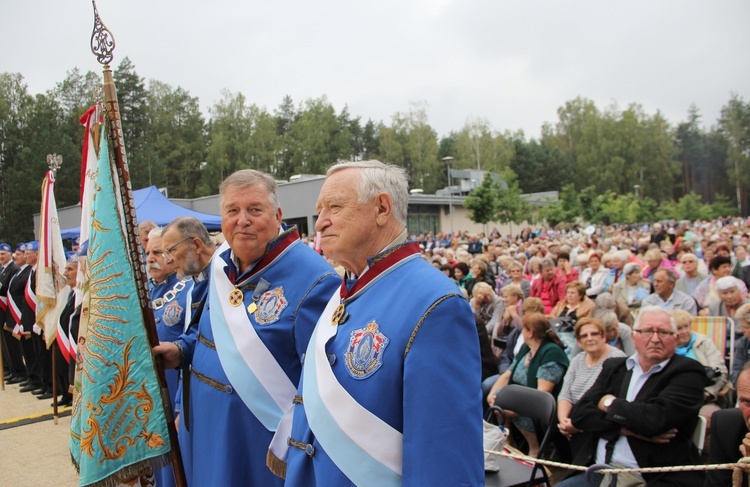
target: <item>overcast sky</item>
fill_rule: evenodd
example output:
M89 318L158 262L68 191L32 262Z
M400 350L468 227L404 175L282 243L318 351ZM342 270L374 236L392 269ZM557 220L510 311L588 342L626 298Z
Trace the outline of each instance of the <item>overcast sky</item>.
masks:
M410 101L427 101L429 121L441 137L461 128L469 117L482 117L497 131L523 129L528 137L538 137L542 123L557 121L557 108L578 95L592 99L601 109L615 102L622 108L635 101L649 113L659 110L674 124L685 119L689 106L695 102L707 126L713 125L734 90L747 101L750 96L750 1L634 0L616 2L605 0L510 1L390 0L251 1L205 0L98 0L99 14L116 38L113 68L127 55L142 77L181 86L198 98L205 114L224 88L245 94L249 101L272 111L288 93L297 102L326 94L338 112L348 103L350 114L388 123L394 113L408 111ZM91 4L88 0L0 0L0 72L17 72L23 74L32 94L50 90L71 68L101 72L88 46L94 21Z

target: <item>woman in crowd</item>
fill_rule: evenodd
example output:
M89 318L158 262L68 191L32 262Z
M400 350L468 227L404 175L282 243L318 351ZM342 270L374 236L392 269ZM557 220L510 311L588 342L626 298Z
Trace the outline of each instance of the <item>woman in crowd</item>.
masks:
M718 279L731 275L731 258L718 255L711 260L709 267L709 271L711 275L698 285L695 291L694 297L697 303L699 308L708 308L711 304L721 301L715 286ZM740 290L743 298L747 297L747 287L741 282Z
M514 318L512 322L513 327L508 335L505 349L500 357L499 364L499 373L502 374L509 369L520 349L524 343L524 337L522 333L522 319L524 315L535 313L544 313L544 306L541 299L531 297L524 300L521 306L521 315L518 319ZM506 302L506 310L509 309ZM494 385L494 381L490 386Z
M500 346L501 343L507 343L508 338L512 331L521 327L522 305L523 305L524 295L520 287L515 285L509 285L502 288L504 303L502 313L497 324L492 331L493 350L498 357L504 352L505 346Z
M465 287L471 297L473 294L473 287L478 283L483 281L494 288L494 282L488 278L487 273L488 266L487 266L486 262L479 258L474 258L470 260L470 271L471 275L470 279L466 282Z
M632 356L635 352L635 348L632 336L632 329L628 326L620 322L614 310L607 308L599 307L597 302L597 309L593 312L592 317L599 319L604 325L607 344L624 352L626 356ZM577 342L573 345L570 356L574 357L582 351L582 350ZM612 298L609 293L603 295Z
M564 276L567 283L578 281L579 277L579 270L571 266L570 260L570 256L568 252L559 252L557 258L557 266L555 269L555 274Z
M584 353L579 353L571 360L569 369L566 373L561 391L558 397L558 406L557 411L559 423L558 427L561 433L569 438L573 434L579 432L572 424L569 418L570 411L587 390L591 387L598 376L604 360L614 357L624 357L625 353L607 343L605 326L598 318L584 317L577 322L574 332L578 346L582 349Z
M492 334L497 324L505 306L502 299L496 295L494 291L490 285L484 282L478 282L473 287L470 303L476 322L486 328L488 334Z
M454 272L454 278L460 288L465 289L467 284L471 277L468 264L464 262L458 262L453 266Z
M565 298L556 304L549 315L550 318L566 317L570 320L572 325L576 324L577 320L589 315L595 309L595 303L585 295L586 289L582 283L576 281L567 284Z
M737 309L743 304L749 302L746 298L747 294L743 296L742 291L745 283L731 275L722 277L716 280L715 287L719 300L711 303L707 309L703 309L698 314L703 315L733 318Z
M502 289L510 285L515 285L520 287L523 292L524 298L528 297L531 289L531 283L527 280L523 278L523 269L521 264L516 261L512 261L507 264L507 271L509 274L511 279L504 284L501 289Z
M684 310L672 310L670 313L677 323L677 346L675 353L698 361L707 369L707 373L712 377L712 381L704 388L704 404L701 408L699 414L708 420L706 432L710 431L711 414L721 408L719 401L725 399L719 395L729 381L728 372L722 353L718 351L713 341L707 336L694 332L691 327L693 317Z
M556 397L562 386L562 381L569 364L568 359L564 351L564 346L555 332L551 327L549 320L541 313L533 313L522 317L522 332L524 339L524 343L510 368L500 376L490 392L487 400L488 404L494 405L496 392L502 387L509 384L518 384L548 392ZM512 411L505 411L520 431L529 445L529 455L534 457L538 456L539 444L533 422L530 418L521 416Z
M533 282L541 277L541 258L534 256L529 259L528 264L528 270L525 276L526 280L533 284Z
M624 266L625 280L614 285L612 294L615 299L628 305L631 312L636 315L641 306L641 301L650 294L651 289L651 285L641 278L641 268L638 264L630 263Z
M579 280L586 288L586 295L592 299L595 299L597 295L605 291L605 282L608 276L608 271L602 264L602 256L599 252L594 252L589 255L589 266L580 275Z
M646 262L649 264L642 270L642 277L652 283L653 283L653 276L655 271L659 268L666 268L673 269L673 265L669 260L665 259L661 251L656 248L650 248L645 255Z
M630 327L620 322L615 311L608 309L603 309L595 312L593 316L601 320L605 327L605 331L608 344L623 351L628 356L635 354L635 348L632 337L632 331Z
M736 386L737 378L745 363L750 361L750 304L744 304L735 312L735 325L739 325L739 329L743 335L740 339L736 341L734 351L734 360L731 373L731 383Z

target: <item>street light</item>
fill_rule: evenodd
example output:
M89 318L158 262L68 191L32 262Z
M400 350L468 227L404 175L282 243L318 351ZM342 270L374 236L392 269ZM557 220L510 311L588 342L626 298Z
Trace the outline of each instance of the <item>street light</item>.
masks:
M639 193L640 185L636 184L635 186L634 184L635 195L636 200L639 196Z
M441 159L446 163L448 175L449 204L450 222L451 236L453 236L453 218L452 195L452 182L450 165L454 158L450 156L447 156Z

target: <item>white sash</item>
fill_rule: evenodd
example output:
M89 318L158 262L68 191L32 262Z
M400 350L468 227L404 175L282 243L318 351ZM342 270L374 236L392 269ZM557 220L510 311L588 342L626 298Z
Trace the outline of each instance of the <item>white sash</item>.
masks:
M341 301L338 288L320 317L308 346L303 371L303 386L304 408L308 423L316 438L327 454L341 471L357 486L374 486L401 485L403 446L403 435L358 403L338 382L330 366L324 347L336 334L338 327L330 323L334 311Z
M232 306L228 300L228 296L235 287L229 280L224 270L226 264L219 256L213 259L209 286L210 320L217 351L222 367L235 391L254 415L271 432L285 426L282 420L292 408L296 388L256 332L244 306ZM229 247L226 243L216 251L220 254ZM291 430L291 414L287 426Z

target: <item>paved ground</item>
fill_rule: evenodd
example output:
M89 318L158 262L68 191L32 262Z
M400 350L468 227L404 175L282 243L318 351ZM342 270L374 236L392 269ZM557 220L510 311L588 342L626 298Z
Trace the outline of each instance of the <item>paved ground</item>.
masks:
M56 426L52 419L51 400L41 401L29 393L20 393L18 385L6 385L5 391L0 391L0 444L3 452L0 456L0 486L27 487L72 487L78 485L78 478L68 452L68 442L70 419L69 412L70 408L62 408L58 411L69 416L60 417Z

